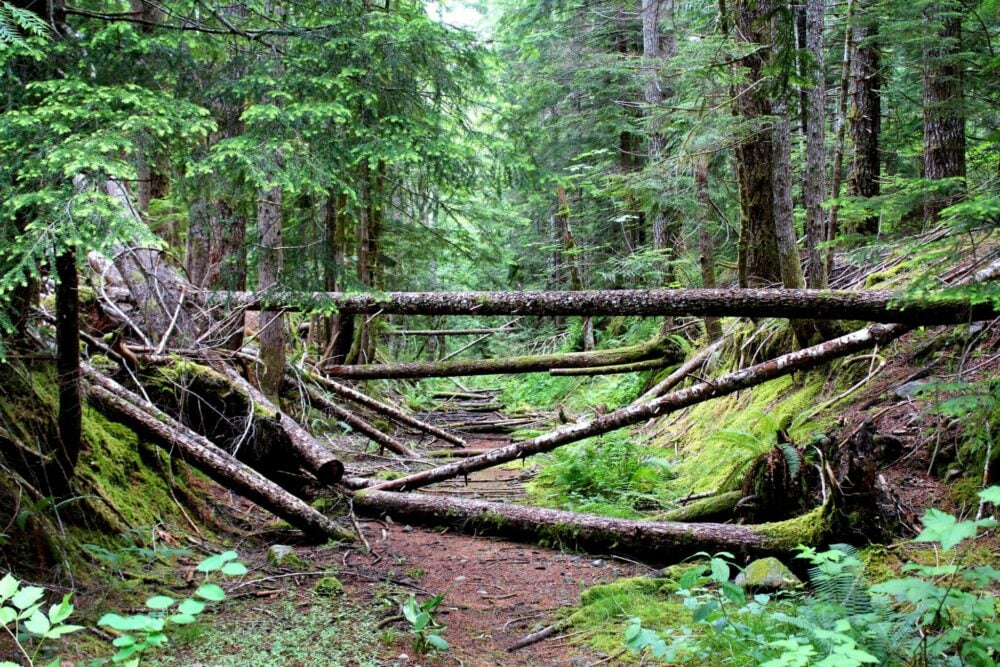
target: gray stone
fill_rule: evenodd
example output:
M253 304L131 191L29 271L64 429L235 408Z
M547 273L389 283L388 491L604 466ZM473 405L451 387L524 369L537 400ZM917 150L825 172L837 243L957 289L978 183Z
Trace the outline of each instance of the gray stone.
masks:
M902 384L893 391L896 398L906 400L913 398L919 389L926 384L926 381L919 380L916 380Z
M295 562L301 560L296 557L293 547L286 545L277 544L271 546L267 552L267 562L276 567L291 565Z
M753 561L741 572L737 576L735 580L736 584L749 590L760 592L771 592L781 590L791 590L803 585L801 580L797 577L779 560L773 557L768 557Z

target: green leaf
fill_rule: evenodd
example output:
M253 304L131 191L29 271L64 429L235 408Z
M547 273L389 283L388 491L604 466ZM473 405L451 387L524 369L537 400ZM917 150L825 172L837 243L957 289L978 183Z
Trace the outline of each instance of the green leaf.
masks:
M711 578L716 582L721 583L729 580L730 572L730 567L722 558L713 558L711 561Z
M941 544L942 550L946 552L964 540L975 536L977 529L975 522L969 521L958 522L954 516L930 507L923 518L924 528L914 541L919 542L937 542Z
M39 587L28 586L19 590L11 599L11 604L15 607L21 610L25 610L37 602L44 594L44 589Z
M17 618L17 611L10 607L0 607L0 625L5 626Z
M402 607L402 612L405 619L411 624L415 624L420 611L419 607L414 596L411 594Z
M8 572L0 581L0 603L6 602L17 590L19 586L19 581Z
M205 609L206 605L204 602L191 598L187 598L180 603L176 611L183 614L198 615Z
M211 583L204 583L196 590L196 595L208 601L218 602L225 599L225 593L222 588L215 584Z
M978 496L983 500L998 506L1000 506L1000 486L992 486L979 492ZM1 595L0 599L2 599Z
M135 638L129 635L125 635L118 637L112 641L112 645L117 648L125 647L130 646L136 643Z
M73 605L69 601L72 594L66 593L59 605L53 605L49 611L49 619L52 624L57 624L67 619L72 613L74 609Z
M223 565L221 569L222 574L229 576L242 576L248 574L248 569L244 564L237 562L230 562Z
M447 641L443 639L440 635L436 634L432 634L426 637L426 642L435 649L440 651L444 651L448 649L449 645Z
M146 600L145 605L148 608L154 610L165 610L174 604L177 601L168 596L158 595L159 596L154 596Z
M49 631L51 625L47 617L40 610L36 610L25 622L23 626L27 631L37 636L42 637Z
M193 623L197 620L195 616L187 613L176 613L170 616L166 619L171 623L178 625L184 625Z
M695 609L692 615L694 622L703 622L708 619L711 615L718 607L718 603L716 601L712 600L701 604Z
M429 624L431 620L431 616L426 612L422 611L417 615L413 625L413 630L419 633Z
M67 624L65 625L60 625L52 628L47 632L45 634L45 638L57 638L70 633L85 629L85 627L83 626Z
M197 566L197 570L201 572L210 572L218 570L226 563L237 558L238 554L234 551L228 551L209 557L204 560Z

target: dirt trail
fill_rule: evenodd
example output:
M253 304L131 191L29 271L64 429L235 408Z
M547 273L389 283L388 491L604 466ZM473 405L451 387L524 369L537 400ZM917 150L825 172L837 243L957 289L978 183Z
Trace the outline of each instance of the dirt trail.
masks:
M448 652L434 658L416 657L405 641L397 642L395 664L404 664L403 653L418 664L511 665L580 665L607 664L609 656L599 655L578 642L577 634L559 635L512 653L506 650L522 637L557 621L561 609L577 604L583 587L651 571L644 566L610 557L581 555L490 537L471 536L444 529L435 530L405 525L390 519L386 521L363 521L361 526L374 554L351 556L351 565L412 584L424 590L424 595L446 593L437 616L447 628L443 635L451 646ZM453 480L428 488L424 492L450 494L499 502L519 502L525 497L524 484L537 472L533 466L485 469L467 480ZM468 402L457 411L429 415L435 422L479 422L504 419L496 412L467 411ZM509 437L498 434L469 435L469 448L485 450L509 444ZM369 581L345 582L356 594L373 597L377 584Z

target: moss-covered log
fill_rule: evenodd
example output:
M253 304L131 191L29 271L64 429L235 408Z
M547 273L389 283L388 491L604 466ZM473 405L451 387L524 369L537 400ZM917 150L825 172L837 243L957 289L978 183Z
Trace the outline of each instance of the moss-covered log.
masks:
M734 491L714 495L700 499L662 514L661 518L666 521L690 522L703 521L720 521L731 517L734 509L742 496L741 491Z
M626 364L622 364L584 368L549 369L549 374L553 376L588 376L620 374L660 369L674 364L677 360L661 358L662 359L652 359Z
M347 365L330 366L324 369L329 376L356 379L386 379L432 377L448 377L535 372L546 372L551 369L570 368L586 368L627 364L654 358L662 361L666 364L679 362L683 355L677 346L666 338L657 338L640 345L592 352L532 355L495 359L480 359L442 362L418 362L359 366Z
M356 492L353 503L355 510L372 515L391 515L394 520L435 526L444 525L468 532L497 534L534 541L542 540L565 547L578 548L602 553L613 552L631 555L650 563L676 562L700 551L716 552L721 550L750 555L788 551L798 544L817 544L825 533L822 512L817 511L791 521L754 526L711 523L691 524L676 522L627 520L549 509L417 493L389 493L367 489Z
M338 526L331 520L212 443L135 394L91 369L84 368L90 383L86 393L94 405L106 416L124 423L170 453L179 456L225 487L233 490L310 535L343 540L353 540L352 534Z

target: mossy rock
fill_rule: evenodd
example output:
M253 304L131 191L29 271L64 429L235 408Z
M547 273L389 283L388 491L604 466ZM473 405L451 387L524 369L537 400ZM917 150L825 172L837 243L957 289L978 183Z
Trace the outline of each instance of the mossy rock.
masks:
M802 581L791 572L788 567L775 557L767 557L751 562L735 579L735 583L749 590L761 592L772 592L782 590L792 590L802 586Z
M333 576L324 576L317 581L313 588L315 594L326 597L331 597L343 595L345 591L343 584L339 579Z
M267 552L267 561L271 566L295 569L305 568L306 564L304 560L296 554L294 548L288 545L283 545L277 544L271 546Z

